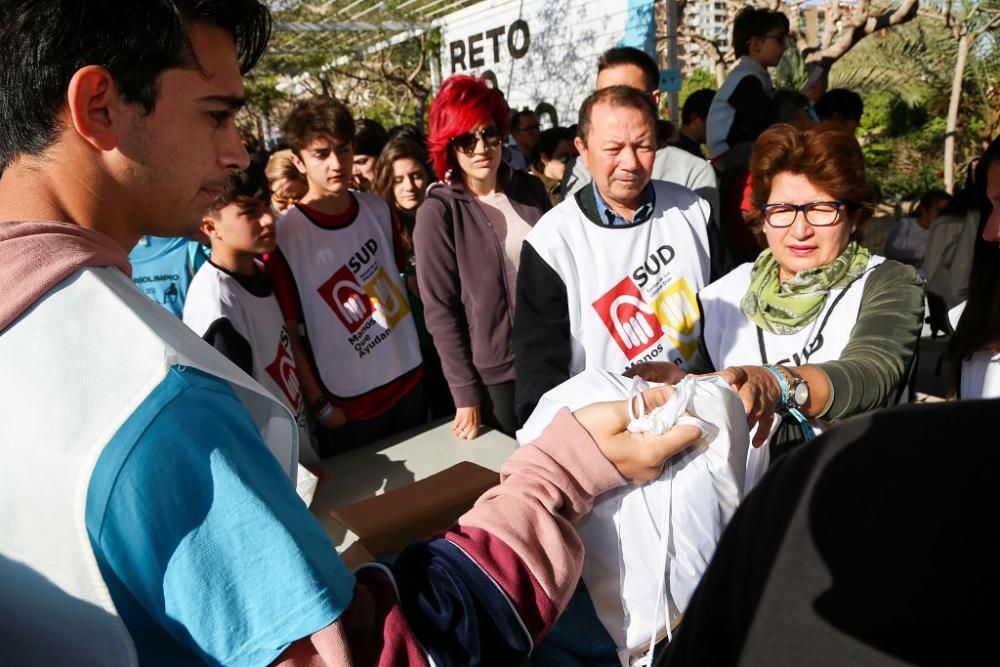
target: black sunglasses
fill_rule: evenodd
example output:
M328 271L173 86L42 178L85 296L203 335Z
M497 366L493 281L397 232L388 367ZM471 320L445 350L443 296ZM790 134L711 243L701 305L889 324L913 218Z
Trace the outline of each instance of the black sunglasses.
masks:
M467 155L474 152L480 138L482 139L485 147L490 148L496 147L500 144L502 137L500 129L494 125L489 125L476 132L469 132L453 137L450 142L452 146L462 153Z

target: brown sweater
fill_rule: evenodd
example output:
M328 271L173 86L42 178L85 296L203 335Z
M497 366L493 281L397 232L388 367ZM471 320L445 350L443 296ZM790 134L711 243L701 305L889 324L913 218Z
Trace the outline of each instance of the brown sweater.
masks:
M433 186L417 212L413 238L418 284L425 311L426 324L442 362L442 367L456 405L466 407L480 403L480 387L514 380L514 356L512 347L513 295L509 294L505 278L504 252L486 214L459 181ZM526 222L533 225L549 207L548 196L541 182L531 175L510 169L502 164L498 176L498 186L509 198L513 207Z

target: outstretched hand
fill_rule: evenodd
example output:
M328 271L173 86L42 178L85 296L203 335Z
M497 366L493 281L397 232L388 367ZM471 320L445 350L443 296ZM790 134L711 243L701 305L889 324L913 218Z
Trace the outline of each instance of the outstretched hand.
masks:
M721 371L716 374L726 381L738 394L743 403L747 418L748 426L752 427L757 423L757 430L752 441L754 448L763 445L769 435L777 408L781 399L781 389L774 375L765 368L758 366L732 366Z
M701 436L699 429L688 425L676 425L660 437L646 433L632 433L626 430L630 420L627 400L591 404L574 412L575 417L594 439L605 456L619 471L627 479L634 483L643 483L655 478L660 474L667 459L697 441ZM670 385L647 390L633 400L643 400L647 412L666 404L675 391Z

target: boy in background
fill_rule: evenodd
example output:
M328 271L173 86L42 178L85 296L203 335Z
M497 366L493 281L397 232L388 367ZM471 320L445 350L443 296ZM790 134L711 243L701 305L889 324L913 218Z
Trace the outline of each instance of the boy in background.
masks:
M748 165L751 146L761 132L774 122L774 86L767 68L777 66L785 50L790 28L788 17L782 12L748 6L739 12L733 25L733 49L739 60L713 99L708 113L707 130L707 142L710 158L721 173Z
M427 416L422 381L422 362L416 330L399 267L405 264L405 250L394 232L389 206L377 195L352 191L355 126L351 113L341 101L320 95L296 104L283 126L283 134L293 152L292 161L308 181L308 193L284 215L278 227L277 246L265 266L283 311L307 405L321 426L317 432L321 455L334 454L425 423Z
M283 316L270 284L257 260L258 256L273 251L276 244L275 221L269 205L269 190L263 170L252 164L248 170L232 174L226 180L222 190L202 219L200 229L211 243L212 254L199 270L190 284L183 314L185 324L284 403L294 414L299 427L299 461L306 464L319 463L307 424L301 388ZM308 503L317 480L299 469L299 490Z

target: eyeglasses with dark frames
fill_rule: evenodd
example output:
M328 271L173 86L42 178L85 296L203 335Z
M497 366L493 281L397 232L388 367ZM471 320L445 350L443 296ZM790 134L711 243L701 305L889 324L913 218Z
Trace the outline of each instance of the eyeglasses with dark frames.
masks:
M489 125L482 128L477 132L468 132L454 137L450 140L450 144L457 150L467 155L472 154L475 150L479 140L481 138L486 148L493 148L501 144L502 136L500 129L495 125Z
M799 205L781 202L762 205L760 211L763 218L772 228L786 228L792 225L801 211L806 222L813 227L825 227L837 224L841 217L841 210L848 208L846 203L836 200L829 201L817 201Z

